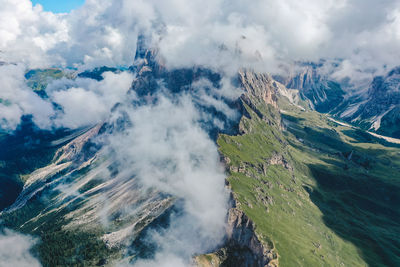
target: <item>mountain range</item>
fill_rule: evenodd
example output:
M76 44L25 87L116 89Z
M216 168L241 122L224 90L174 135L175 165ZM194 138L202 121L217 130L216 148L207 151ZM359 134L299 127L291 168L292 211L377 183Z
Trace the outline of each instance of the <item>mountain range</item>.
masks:
M132 138L135 127L142 126L136 116L146 116L148 106L155 107L164 101L179 106L185 105L177 100L182 96L189 98L198 112L195 131L186 128L183 118L161 136L166 139L178 137L177 142L184 142L177 131L181 126L190 132L192 137L186 144L194 147L202 142L202 130L218 147L218 156L226 173L225 189L229 192L223 239L205 250L199 245L199 250L190 255L190 265L207 266L400 266L400 209L400 187L398 179L400 168L399 144L370 134L369 131L394 138L400 138L400 68L393 69L385 76L375 77L363 95L348 93L341 84L320 73L317 64L302 64L301 71L285 76L274 76L244 68L231 80L239 94L233 98L222 94L222 73L202 67L168 69L159 58L157 49L147 49L140 40L134 62L129 69L135 76L125 102L116 104L105 121L77 129L40 130L27 115L16 132L1 134L0 173L2 187L1 196L1 227L39 238L32 251L44 266L113 266L117 264L136 264L156 258L161 245L150 237L156 232L164 232L185 217L186 199L166 186L147 186L141 169L135 168L135 162L146 157L146 152L135 146L139 155L120 158L126 144L122 140ZM46 98L46 86L56 79L67 78L101 79L104 72L119 72L116 68L103 67L89 71L71 74L58 69L32 70L26 73L27 84L40 96ZM145 171L158 176L154 169L179 177L180 165L160 157ZM186 157L186 167L195 169L203 164L203 155L192 154ZM190 242L203 241L200 232ZM144 111L130 115L132 109ZM175 116L162 111L167 118ZM157 127L149 132L160 131Z
M308 102L310 107L318 112L330 114L337 119L353 124L363 129L387 136L396 138L400 137L399 133L400 127L398 115L400 95L399 84L399 67L393 69L383 76L375 76L369 84L364 82L354 90L349 89L349 84L335 81L321 70L321 65L309 63L307 64L301 64L300 70L294 74L290 74L286 77L279 76L275 78L280 81L288 88L298 89L302 98Z

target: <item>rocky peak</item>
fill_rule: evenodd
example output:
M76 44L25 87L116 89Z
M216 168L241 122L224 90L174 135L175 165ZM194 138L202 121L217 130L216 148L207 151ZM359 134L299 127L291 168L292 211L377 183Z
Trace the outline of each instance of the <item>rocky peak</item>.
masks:
M147 38L141 34L138 39L135 60L131 68L132 72L136 72L137 76L132 85L131 89L135 91L140 96L150 96L154 94L162 84L167 90L173 93L179 93L191 88L192 83L203 78L209 80L217 88L221 79L220 75L207 68L196 66L190 68L168 69L166 68L164 60L159 54L159 49L151 45Z
M391 76L400 75L400 66L396 66L398 67L393 68L388 74L389 78Z
M269 104L276 108L277 108L277 104L278 96L277 98L278 91L278 87L276 82L272 78L269 74L256 73L252 71L246 70L239 70L239 81L242 87L246 94L247 94L251 97L259 100L263 100L267 104Z
M312 66L305 66L303 70L296 75L292 74L287 78L287 82L286 86L289 88L293 88L300 89L307 91L311 89L315 84L320 82L323 80L321 76L317 73L316 69Z
M376 103L380 103L389 105L396 104L400 104L400 67L398 67L389 72L386 76L378 76L374 78L368 90L368 95L369 101Z
M227 234L229 242L229 246L239 248L241 248L242 252L244 248L249 250L249 254L242 253L245 258L243 261L245 263L241 266L256 266L275 267L279 266L278 261L278 255L275 251L274 248L263 242L261 238L256 234L255 227L254 223L248 218L244 212L239 209L235 208L231 208L228 213Z
M278 76L274 78L290 89L297 89L304 100L307 100L312 108L320 112L329 112L342 102L344 98L344 92L339 84L328 79L330 78L320 73L320 64L305 63L300 65L300 68L296 68L296 71L288 71L287 76Z
M357 105L357 103L353 104L357 109L352 112L350 116L343 117L348 121L359 125L365 129L374 130L383 135L394 137L400 137L400 131L399 124L400 118L398 110L400 109L400 67L396 67L390 71L384 76L376 76L369 85L367 92L366 100Z

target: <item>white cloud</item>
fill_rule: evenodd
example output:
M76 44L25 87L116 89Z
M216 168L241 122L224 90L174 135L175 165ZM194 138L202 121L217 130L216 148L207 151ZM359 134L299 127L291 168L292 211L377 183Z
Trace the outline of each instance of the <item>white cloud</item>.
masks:
M50 12L44 12L40 6L33 7L29 0L16 1L10 0L0 0L0 51L1 49L0 59L8 62L23 63L30 67L37 67L41 66L61 63L61 58L57 55L50 55L46 52L63 42L67 42L69 38L68 33L68 27L65 20L62 19L62 15L57 15Z
M200 65L205 65L233 72L240 66L250 66L266 70L275 71L280 64L297 60L312 60L341 58L351 63L355 69L381 69L384 65L391 67L398 64L400 57L397 48L400 44L399 21L400 2L393 0L376 1L346 0L335 1L303 0L268 1L256 0L250 3L242 0L194 0L189 2L177 0L158 1L154 0L119 0L111 2L104 0L87 0L84 6L67 14L53 14L42 10L40 6L34 6L27 0L16 1L10 0L1 0L0 23L0 48L3 52L2 58L9 61L24 62L30 66L39 66L65 64L71 66L128 65L132 63L138 33L142 32L154 37L153 41L159 42L160 52L170 67Z
M37 240L29 236L24 235L5 229L0 235L0 263L5 264L8 266L29 267L40 267L41 265L37 259L33 257L30 251L37 242Z
M116 151L117 159L123 169L138 179L145 188L153 188L172 195L178 199L183 200L183 215L176 216L172 219L171 224L165 231L152 233L150 238L161 248L157 252L156 259L166 254L187 264L194 253L204 252L217 246L223 239L228 196L226 191L224 182L225 178L224 169L220 164L216 145L202 128L198 122L202 116L188 95L175 96L173 100L160 95L156 104L143 106L133 109L126 109L133 126L122 133L110 136L110 148ZM157 266L171 266L171 261L165 260Z
M104 79L100 81L90 79L78 78L74 80L64 79L56 80L49 84L46 90L50 99L42 99L28 87L24 76L25 72L23 65L4 65L0 67L0 128L11 131L15 129L19 124L23 115L32 115L33 122L39 127L43 129L49 129L55 127L60 127L75 128L98 123L106 119L109 114L111 109L115 104L124 100L133 80L132 74L125 72L117 73L107 72L103 74ZM57 104L63 109L55 111L52 103Z
M61 126L71 128L76 128L93 124L100 122L106 119L114 105L124 100L133 80L133 76L127 72L116 73L107 72L103 74L103 80L99 81L91 79L86 79L78 78L73 81L66 79L56 81L49 85L47 90L50 100L60 105L62 109L53 120L54 124L59 127Z
M57 120L57 124L66 126L71 128L75 128L86 125L91 124L102 119L108 111L105 106L103 106L101 101L98 97L94 92L88 91L82 88L72 88L66 91L61 91L55 92L52 96L55 102L62 103L63 110L63 114L60 119Z
M26 84L24 74L26 69L21 65L4 65L0 67L0 127L7 130L14 130L19 123L22 115L33 115L33 120L40 128L47 128L51 125L50 118L54 113L52 106L50 103L42 99L29 88Z
M340 63L338 69L328 70L338 79L350 75L354 78L364 78L365 72L376 69L378 73L400 63L400 3L396 0L326 0L285 0L281 1L263 0L246 1L240 0L114 0L87 0L84 6L68 14L55 14L43 11L39 5L33 7L29 0L0 0L0 60L19 63L0 67L0 98L5 99L0 105L0 127L14 130L23 114L32 114L34 122L43 128L55 126L78 127L104 120L113 106L124 99L133 78L129 73L106 73L102 81L83 79L54 81L47 89L49 100L43 100L27 88L23 76L26 67L70 66L82 69L105 65L112 66L130 65L133 60L138 34L143 32L153 40L169 68L200 65L222 71L226 75L221 90L208 94L204 88L211 86L202 80L193 86L193 95L180 96L175 99L160 96L158 103L126 110L134 126L120 135L110 137L112 148L118 151L119 160L128 171L137 175L145 186L154 187L184 200L184 215L173 222L165 232L152 234L152 238L162 246L156 257L164 266L186 264L192 253L208 250L222 239L227 199L224 190L224 174L219 164L216 146L200 126L199 121L211 118L195 108L192 97L203 105L217 109L233 119L238 115L221 101L221 97L235 98L237 94L229 84L228 79L240 67L250 67L264 71L277 71L282 64L289 64L295 61L315 61L322 58ZM51 101L61 106L62 111L53 111ZM220 127L224 127L220 121L210 121ZM142 262L138 264L150 265L156 262ZM167 257L172 261L161 261Z

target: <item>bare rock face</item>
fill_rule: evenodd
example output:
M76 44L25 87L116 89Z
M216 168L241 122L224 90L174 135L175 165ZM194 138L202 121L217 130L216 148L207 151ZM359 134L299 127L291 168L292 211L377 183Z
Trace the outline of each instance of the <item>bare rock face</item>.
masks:
M79 136L59 149L57 151L54 156L53 161L56 165L63 162L75 160L79 155L82 151L84 147L89 141L90 139L95 137L99 132L99 131L103 124L101 123L100 123L80 136Z
M102 124L98 124L70 141L55 152L52 162L48 165L38 169L31 173L26 180L22 191L14 203L6 209L7 212L11 212L24 206L29 201L44 190L45 190L48 185L56 179L54 177L61 173L68 173L75 170L79 170L91 164L95 157L95 155L91 155L90 151L85 151L86 146L91 142L89 141L97 135Z
M255 97L257 99L261 99L267 104L269 104L276 108L277 108L277 99L278 101L277 94L278 94L276 82L272 78L270 75L257 73L251 71L245 70L240 70L239 73L239 79L245 92L251 96Z
M320 65L309 63L305 63L300 70L295 72L289 71L289 74L285 77L277 77L275 78L288 88L294 89L298 89L300 94L303 99L307 100L312 108L320 112L329 112L343 101L345 93L339 84L328 79L326 75L320 73L319 69Z
M230 266L245 267L275 267L279 266L278 260L278 256L274 250L272 244L268 244L264 242L256 235L254 223L238 208L231 208L228 213L227 229L227 240L224 247L215 252L194 257L193 262L193 266L204 267L226 267Z
M266 244L260 240L255 231L255 225L242 211L237 208L231 208L228 214L227 235L229 242L229 246L241 251L240 257L238 260L242 264L237 266L265 266L269 267L278 266L278 256L268 244ZM247 251L247 254L242 252Z
M268 164L271 165L280 165L284 167L286 169L292 172L293 170L292 166L291 166L285 158L281 155L277 153L274 153L270 159L268 160Z
M343 118L354 123L360 124L364 128L374 130L379 133L385 135L398 138L400 137L400 117L399 113L400 107L400 66L391 71L385 76L379 76L374 78L368 89L367 100L358 106L357 110L349 116L343 116Z
M278 101L282 96L286 97L290 94L285 87L277 82L268 74L258 73L248 70L239 70L239 82L244 92L240 98L243 104L247 105L261 119L271 125L275 125L279 128L281 128L281 119L278 107ZM239 133L242 134L251 132L252 128L245 120L241 120L239 124ZM246 117L251 117L247 112L246 107L241 110ZM264 112L266 108L268 111Z

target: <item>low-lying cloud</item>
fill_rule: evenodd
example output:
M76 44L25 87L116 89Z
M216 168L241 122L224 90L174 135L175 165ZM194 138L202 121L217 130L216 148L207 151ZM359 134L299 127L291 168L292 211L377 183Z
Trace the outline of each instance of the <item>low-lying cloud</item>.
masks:
M193 255L214 249L223 239L226 214L228 203L228 195L224 184L225 179L224 168L220 163L216 145L199 123L204 117L201 111L196 108L192 98L188 95L175 96L171 98L159 93L156 103L125 110L129 116L132 126L121 133L109 136L109 148L116 152L116 159L120 167L140 181L144 188L152 188L164 193L171 195L182 203L182 214L174 216L168 228L161 231L152 231L149 237L159 247L153 260L149 261L143 260L135 263L139 266L169 266L180 263L174 266L188 266Z
M100 81L84 78L70 79L64 78L50 83L46 90L48 98L42 98L38 95L26 84L25 73L26 69L22 64L15 65L0 65L0 82L1 86L0 95L0 126L3 130L12 131L18 126L23 115L32 115L32 120L39 128L48 129L64 127L73 129L84 126L92 125L100 122L107 118L112 107L117 103L123 100L132 83L133 77L131 73L125 72L117 73L107 72L102 75L104 79ZM59 105L56 109L54 104Z
M0 127L6 130L14 130L20 122L22 115L32 115L33 122L35 122L40 128L47 128L50 123L50 118L54 113L51 103L44 100L34 93L32 89L27 86L24 76L25 68L21 65L4 65L0 67Z
M51 101L61 106L62 110L57 113L53 120L54 127L65 127L74 129L79 127L96 124L106 119L114 105L122 101L125 97L131 85L133 78L132 74L127 72L115 73L107 72L103 74L103 80L97 81L92 79L80 78L73 80L64 79L54 82L48 86L47 91Z
M0 234L0 263L8 265L6 266L31 267L40 267L41 265L38 260L31 254L31 250L33 246L37 244L37 240L29 236L20 234L10 230L4 229Z

